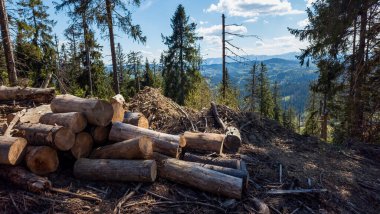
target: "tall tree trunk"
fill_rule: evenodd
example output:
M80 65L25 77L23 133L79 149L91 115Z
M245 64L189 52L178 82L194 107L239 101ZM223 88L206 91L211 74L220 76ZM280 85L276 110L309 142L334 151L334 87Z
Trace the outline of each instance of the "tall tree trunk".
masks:
M120 94L120 90L119 83L117 68L116 55L114 39L113 25L112 14L112 5L111 0L106 0L105 3L106 1L107 20L108 27L109 31L110 43L111 52L113 71L114 90L116 94Z
M93 89L92 80L91 67L90 56L89 39L88 41L89 33L88 25L86 15L86 13L85 11L82 15L82 21L84 37L85 48L86 56L86 65L88 74L90 90L90 95L93 96Z
M364 108L362 98L362 90L367 72L366 69L365 54L367 31L368 17L367 13L368 13L368 1L363 1L362 5L362 9L360 15L360 24L359 41L359 45L357 55L357 65L355 75L354 89L353 112L353 120L351 124L353 128L351 132L351 137L356 138L362 138L364 119L364 113L363 115Z
M351 64L350 83L349 95L348 104L347 118L348 128L346 125L348 133L350 133L352 128L352 124L351 126L354 116L354 93L355 81L356 61L356 47L357 27L357 19L356 17L353 24L354 24L353 44Z
M0 0L0 25L3 44L6 62L8 74L8 77L10 85L13 86L17 85L17 76L14 57L12 44L9 31L8 24L8 18L5 5L5 0Z

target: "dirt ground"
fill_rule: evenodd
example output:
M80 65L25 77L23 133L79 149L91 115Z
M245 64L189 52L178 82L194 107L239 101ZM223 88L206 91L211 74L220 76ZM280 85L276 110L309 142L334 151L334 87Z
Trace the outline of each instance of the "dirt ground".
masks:
M223 106L218 106L219 111L224 120L230 125L240 127L244 144L238 153L229 156L242 159L247 163L250 176L249 186L244 194L242 200L237 200L220 197L159 178L155 183L144 183L132 197L125 201L121 199L135 189L138 183L93 182L74 179L72 172L72 161L62 162L58 171L48 176L54 187L80 194L100 198L102 202L83 199L65 194L48 192L37 194L25 191L6 183L0 180L0 213L209 213L255 213L259 210L257 199L261 200L269 206L271 213L371 213L376 214L380 212L380 145L351 144L347 145L335 145L324 143L313 137L301 136L282 127L274 121L259 118L257 114L237 112ZM142 112L150 121L153 129L175 134L188 130L192 130L192 123L196 130L203 132L221 132L211 115L209 109L197 111L175 105L171 100L162 96L158 90L147 88L129 101L127 106L129 110ZM282 189L286 190L299 188L327 189L326 193L318 193L275 195L267 194L270 189ZM4 122L5 115L14 109L2 105L0 124ZM283 173L280 183L279 170L281 164Z

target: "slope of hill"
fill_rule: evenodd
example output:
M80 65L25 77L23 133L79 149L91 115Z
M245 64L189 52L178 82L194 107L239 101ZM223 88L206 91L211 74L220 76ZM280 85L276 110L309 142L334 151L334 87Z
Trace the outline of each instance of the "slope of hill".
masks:
M310 82L316 79L317 75L315 72L317 68L313 65L310 67L300 66L299 62L295 60L288 60L280 58L271 58L263 61L266 65L268 69L268 76L272 84L276 81L279 83L284 104L289 103L294 106L297 110L302 112L304 110L308 95L309 87ZM245 88L249 75L249 71L255 61L251 61L245 64L234 62L228 63L227 67L231 80L241 91L244 96ZM222 77L221 72L222 68L222 64L204 64L202 67L202 74L209 79L211 86L214 87L221 82Z

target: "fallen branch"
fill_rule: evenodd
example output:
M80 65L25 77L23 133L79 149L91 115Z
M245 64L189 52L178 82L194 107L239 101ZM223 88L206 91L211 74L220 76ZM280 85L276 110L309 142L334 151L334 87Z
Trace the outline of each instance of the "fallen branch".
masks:
M16 114L12 120L7 127L7 129L5 130L3 135L6 136L11 136L11 132L13 128L17 123L20 119L21 115L22 117L21 113L16 113Z
M134 189L125 196L122 197L117 204L114 210L113 211L114 214L119 213L120 213L120 210L123 204L130 198L139 190L142 185L142 183L139 183Z
M96 197L85 195L80 194L71 192L66 190L50 187L49 190L53 192L69 195L77 197L82 199L94 201L98 201L100 202L103 200L101 199Z
M267 192L267 194L276 195L287 194L291 194L308 193L319 193L326 192L329 190L325 189L299 189L295 190L271 190Z

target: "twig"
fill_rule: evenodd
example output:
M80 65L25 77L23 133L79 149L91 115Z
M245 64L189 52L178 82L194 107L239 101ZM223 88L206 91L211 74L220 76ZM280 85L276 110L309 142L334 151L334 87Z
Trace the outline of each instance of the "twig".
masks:
M216 105L214 102L211 102L212 111L215 118L221 128L225 131L227 127L226 126L219 116Z
M142 191L144 191L146 193L158 198L169 201L173 201L172 200L168 198L157 194L152 192L145 189L142 189Z
M297 211L301 208L298 208L296 209L289 214L295 214L297 212L299 212Z
M125 196L122 197L117 204L114 210L113 211L114 214L119 213L120 213L120 210L123 204L137 192L142 185L142 183L139 183L134 189Z
M279 182L282 183L282 164L280 164L279 167Z
M270 205L267 206L274 211L274 212L278 214L283 214L281 212L272 206Z
M173 107L177 108L180 112L181 110L182 115L183 113L187 119L190 123L192 127L192 131L196 131L196 129L192 121L192 119L191 121L188 115L181 107L181 106L178 105L171 102L168 103L171 103Z
M69 195L75 196L79 198L81 198L87 200L97 201L101 202L103 200L101 199L96 197L84 195L79 194L71 192L66 190L50 187L49 189L50 191L64 194Z
M14 206L16 210L19 214L22 214L21 210L19 208L16 204L13 198L12 194L9 194L11 200L13 205L14 205Z
M315 213L311 208L304 204L303 203L303 207L305 207L310 213L314 214Z
M276 195L285 194L290 194L307 193L318 193L327 192L327 189L298 189L296 190L271 190L266 193L269 194Z
M210 204L201 202L193 201L164 201L151 203L151 201L140 201L142 202L138 202L125 205L124 207L129 207L134 206L140 204L144 204L146 203L150 205L161 205L170 204L174 205L179 204L192 204L204 206L212 208L217 210L225 214L226 210L220 207Z
M105 194L109 193L106 191L101 190L97 188L93 187L89 185L86 186L86 187L95 191Z

